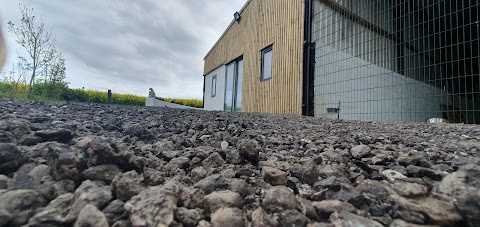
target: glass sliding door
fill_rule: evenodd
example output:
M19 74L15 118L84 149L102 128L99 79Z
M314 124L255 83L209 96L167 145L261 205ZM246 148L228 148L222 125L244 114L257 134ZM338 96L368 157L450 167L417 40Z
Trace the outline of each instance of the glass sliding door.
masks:
M240 58L230 63L226 67L226 78L225 93L224 110L230 112L241 112L242 102L242 93L243 71L243 60L244 59Z
M242 91L243 73L243 60L239 60L237 63L237 70L235 92L235 98L234 102L235 106L235 112L241 112L242 102Z
M226 78L225 93L224 110L229 112L232 111L233 103L234 82L235 67L235 63L230 63L226 68Z

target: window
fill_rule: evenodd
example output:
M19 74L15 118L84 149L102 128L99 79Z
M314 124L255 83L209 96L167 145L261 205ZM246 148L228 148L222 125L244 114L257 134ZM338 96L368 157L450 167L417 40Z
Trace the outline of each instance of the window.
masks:
M211 97L215 97L216 95L216 89L217 79L217 75L214 75L212 78L212 82L211 93Z
M226 67L226 77L225 93L224 110L230 112L241 112L242 102L242 95L243 73L243 57L240 57L230 63Z
M263 81L270 80L272 77L272 70L273 50L273 46L271 45L268 47L267 47L261 51L262 55L262 60L261 77L261 81Z

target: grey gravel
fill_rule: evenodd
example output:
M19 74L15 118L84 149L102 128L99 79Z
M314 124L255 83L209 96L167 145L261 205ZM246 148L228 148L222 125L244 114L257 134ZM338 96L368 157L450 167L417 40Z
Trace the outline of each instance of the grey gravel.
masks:
M404 226L478 226L480 214L480 127L475 125L364 122L320 119L307 117L250 113L231 113L159 108L69 103L51 103L39 101L14 102L2 99L0 105L0 226L7 226L151 226Z

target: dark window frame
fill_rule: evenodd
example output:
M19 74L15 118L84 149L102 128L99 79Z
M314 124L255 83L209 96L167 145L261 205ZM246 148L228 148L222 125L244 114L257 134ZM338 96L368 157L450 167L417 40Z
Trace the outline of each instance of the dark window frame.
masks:
M217 78L217 74L215 74L215 76L214 74L212 78L211 89L211 95L212 99L214 97L216 97L216 93L217 91L216 92L217 85L216 87L218 79ZM214 82L215 80L215 84Z
M225 65L225 87L224 98L228 97L227 96L228 76L228 67L232 64L234 69L233 74L233 79L232 77L233 82L232 99L232 105L230 110L225 109L225 100L224 103L224 111L229 112L237 112L235 111L235 107L236 105L238 100L236 100L235 95L237 93L238 85L236 82L237 81L238 73L238 64L240 61L244 61L243 55L240 56L226 64Z
M272 79L273 77L273 57L274 59L273 50L273 44L270 45L261 50L261 71L260 78L261 82L268 81ZM264 58L265 54L269 53L270 51L272 56L271 59L271 74L269 78L264 78Z

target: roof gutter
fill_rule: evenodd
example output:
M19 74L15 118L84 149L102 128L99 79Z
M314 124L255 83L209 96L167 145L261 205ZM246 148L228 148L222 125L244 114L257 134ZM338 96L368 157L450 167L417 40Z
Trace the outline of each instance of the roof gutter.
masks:
M303 86L302 109L302 115L307 116L314 116L314 75L315 53L315 43L312 43L312 39L311 36L312 32L313 0L305 0L305 5L304 28L304 43L303 66Z

